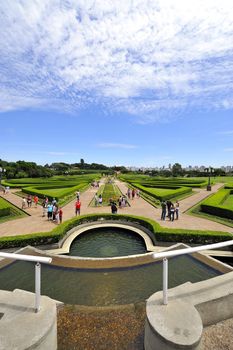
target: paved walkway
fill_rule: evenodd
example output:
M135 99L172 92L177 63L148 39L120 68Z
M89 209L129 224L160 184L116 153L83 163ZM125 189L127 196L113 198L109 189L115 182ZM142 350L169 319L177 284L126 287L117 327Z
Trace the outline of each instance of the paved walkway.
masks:
M141 198L135 198L134 200L130 200L130 207L126 207L118 210L118 213L135 215L147 217L159 222L160 225L164 227L203 230L209 230L231 232L233 233L233 229L227 226L202 218L191 216L185 213L190 208L212 193L217 191L224 184L217 184L212 187L212 192L208 192L204 189L195 190L195 194L180 201L180 219L172 222L160 220L161 210L154 207ZM55 227L55 223L48 221L46 217L42 217L42 207L38 205L36 209L32 204L32 207L25 210L30 216L25 217L10 221L0 224L0 236L10 236L22 234L27 234L35 232L44 232L49 231ZM98 213L111 213L110 207L88 207L97 190L90 187L88 190L81 194L81 214ZM75 200L70 202L70 203L63 207L63 221L67 220L75 216L74 209ZM22 199L14 194L14 190L3 197L18 207L21 208ZM116 183L124 195L127 192L127 186L123 183L117 180Z

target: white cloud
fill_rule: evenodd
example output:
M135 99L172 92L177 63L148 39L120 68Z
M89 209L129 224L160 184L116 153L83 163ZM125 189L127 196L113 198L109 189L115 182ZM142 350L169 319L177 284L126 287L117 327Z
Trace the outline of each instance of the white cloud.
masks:
M97 147L102 148L116 148L120 149L118 148L125 149L133 149L138 148L138 146L130 144L113 143L101 143L97 145Z
M218 134L225 135L233 135L233 130L229 130L225 131L219 131Z
M1 31L0 44L0 111L32 107L39 108L43 106L53 107L58 105L67 110L77 110L93 104L102 105L105 110L123 110L135 115L142 115L141 122L147 122L172 117L190 106L207 108L228 109L233 107L233 46L233 23L232 19L233 3L229 0L216 1L154 0L119 1L115 0L68 0L60 2L56 0L38 1L15 0L0 3L0 27Z
M224 152L233 152L233 148L226 148L225 147Z

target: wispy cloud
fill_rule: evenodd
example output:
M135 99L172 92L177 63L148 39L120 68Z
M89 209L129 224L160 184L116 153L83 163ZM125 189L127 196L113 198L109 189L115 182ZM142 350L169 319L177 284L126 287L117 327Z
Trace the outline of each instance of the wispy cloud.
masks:
M223 135L233 135L233 130L229 130L225 131L219 131L218 134Z
M24 108L61 107L69 111L75 111L93 104L101 106L107 111L122 110L137 116L142 115L141 122L150 122L165 118L172 118L188 107L223 109L233 108L233 49L232 45L233 35L233 23L232 19L233 3L229 0L218 1L206 0L187 1L157 0L118 1L68 0L61 2L52 0L42 1L15 0L0 2L0 28L1 32L0 45L0 112Z
M97 147L102 148L116 148L121 149L119 148L124 149L132 149L139 148L135 145L129 144L113 143L101 143L97 145Z
M226 148L225 147L224 152L233 152L233 147L231 148Z

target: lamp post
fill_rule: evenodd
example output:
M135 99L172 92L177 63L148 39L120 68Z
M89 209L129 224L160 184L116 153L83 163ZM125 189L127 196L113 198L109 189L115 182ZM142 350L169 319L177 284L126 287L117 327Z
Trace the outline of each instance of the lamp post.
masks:
M212 172L213 174L214 169L210 166L204 170L207 172L208 176L208 178L207 191L211 191L211 184L210 179Z
M1 167L0 168L0 185L1 187L2 174L6 172L6 169L5 169Z

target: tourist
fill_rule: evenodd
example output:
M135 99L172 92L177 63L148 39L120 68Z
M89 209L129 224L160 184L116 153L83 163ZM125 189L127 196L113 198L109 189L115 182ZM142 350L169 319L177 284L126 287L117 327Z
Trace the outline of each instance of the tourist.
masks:
M172 204L173 203L169 200L166 201L167 209L167 217L171 218L170 217L170 209Z
M117 207L115 202L112 202L111 206L111 210L112 214L117 214Z
M128 188L127 192L127 196L130 200L131 196L131 190L132 189Z
M42 217L46 217L45 216L47 205L45 197L42 202Z
M53 209L53 205L49 203L47 206L47 216L49 221L52 220Z
M55 221L56 221L56 217L58 210L58 206L56 202L52 207L52 220Z
M175 207L173 203L171 203L170 210L170 221L174 221Z
M140 196L140 190L138 188L136 191L137 198L141 197Z
M179 203L177 200L175 204L175 208L176 220L180 219L179 218Z
M132 189L132 201L134 199L135 195L135 189Z
M103 201L102 195L100 193L98 200L99 205L102 205Z
M28 208L31 207L32 201L32 197L33 196L29 195L28 194L27 199Z
M37 195L35 195L33 199L34 201L35 206L37 209L37 206L39 199Z
M118 203L120 210L122 206L122 196L120 196L118 200Z
M125 196L122 196L122 199L121 204L122 207L123 209L126 205L126 200Z
M22 199L22 209L26 209L26 200L24 196Z
M165 201L163 200L162 199L161 206L162 211L161 216L161 220L165 220L166 216L166 208L167 206Z
M58 212L59 214L59 219L60 225L62 223L63 213L63 211L61 207L60 207Z
M95 194L94 199L95 206L99 205L98 204L98 198L97 194Z
M81 203L78 199L75 204L75 213L76 217L78 213L80 216L81 207Z
M80 191L77 191L76 194L77 201L78 200L80 199Z

